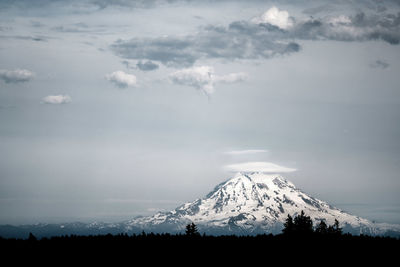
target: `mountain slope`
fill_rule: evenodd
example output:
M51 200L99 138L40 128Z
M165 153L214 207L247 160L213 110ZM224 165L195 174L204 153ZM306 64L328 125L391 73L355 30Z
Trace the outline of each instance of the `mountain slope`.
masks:
M186 203L172 211L157 213L153 216L141 217L128 221L117 223L89 223L43 224L14 226L6 225L0 226L0 236L7 237L27 238L30 231L38 237L45 237L70 234L85 235L107 234L151 232L159 233L164 232L173 233L184 232L186 224L193 222L198 225L199 230L208 234L228 234L251 235L266 233L280 234L287 215L295 216L303 210L305 214L311 217L315 225L324 219L327 224L333 224L336 218L345 232L356 234L385 235L400 237L400 225L377 223L349 214L322 201L312 197L298 189L290 182L278 174L250 173L238 173L232 178L220 184L204 198Z
M269 232L274 233L280 233L284 222L288 214L293 216L303 211L312 218L315 224L324 219L329 224L333 224L334 220L338 219L345 232L350 232L354 234L364 234L381 235L389 231L400 232L400 226L394 225L373 223L368 220L349 214L322 201L314 198L304 193L280 175L276 174L252 173L238 173L231 179L219 185L204 198L187 203L169 212L161 212L149 217L137 218L126 223L126 231L132 227L158 232L162 231L175 232L182 231L187 223L192 222L196 223L203 232L218 234L253 234Z

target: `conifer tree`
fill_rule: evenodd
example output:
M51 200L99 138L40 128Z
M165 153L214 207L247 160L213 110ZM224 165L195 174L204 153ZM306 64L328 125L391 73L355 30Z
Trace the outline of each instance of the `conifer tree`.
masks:
M334 234L339 235L343 234L342 233L342 228L340 228L339 223L339 222L336 218L333 226Z
M283 233L286 234L292 234L294 230L294 226L293 219L288 213L288 216L284 224L284 226Z
M37 238L30 232L29 234L28 241L33 242L37 241Z
M198 229L196 225L192 222L191 224L186 225L186 235L189 236L196 236L200 235L198 231Z
M308 234L313 232L313 223L310 217L305 215L304 211L302 210L300 215L297 215L294 219L294 228L296 233L301 234Z
M328 233L328 227L324 220L321 220L319 224L317 226L315 230L316 233L319 234L323 235Z

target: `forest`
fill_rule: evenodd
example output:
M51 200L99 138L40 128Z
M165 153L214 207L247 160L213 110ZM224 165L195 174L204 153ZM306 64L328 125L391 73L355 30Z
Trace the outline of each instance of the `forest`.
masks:
M83 236L73 235L57 236L38 239L32 233L25 239L10 239L0 238L0 250L3 255L42 255L54 257L78 256L83 257L104 257L111 255L135 255L135 257L156 256L153 260L159 261L164 257L169 257L173 255L179 259L197 259L226 257L228 261L235 257L249 255L267 257L274 261L290 255L302 256L343 257L359 260L376 259L384 260L395 258L400 250L400 239L396 238L378 236L354 235L343 233L337 220L333 225L328 225L323 221L314 227L310 217L301 212L299 215L287 218L282 233L277 235L268 234L240 236L234 235L215 236L199 233L195 224L191 223L187 225L184 233L176 234L165 233L161 234L143 232L139 234L128 235L123 233L115 235L101 235Z

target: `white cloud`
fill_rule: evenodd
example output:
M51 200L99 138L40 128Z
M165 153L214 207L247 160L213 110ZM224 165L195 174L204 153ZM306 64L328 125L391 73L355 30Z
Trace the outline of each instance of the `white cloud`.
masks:
M105 78L109 81L113 83L120 88L123 88L136 86L137 82L136 76L135 75L126 73L122 71L116 71L106 75Z
M289 15L288 11L283 10L279 10L277 7L273 6L265 12L260 16L253 19L253 22L258 24L267 23L278 27L282 29L287 29L293 26L293 20Z
M50 95L43 98L43 103L48 104L66 104L71 102L72 100L70 96L68 95Z
M247 150L236 150L228 151L224 152L224 154L233 155L245 155L261 153L267 153L268 151L269 150L255 149L251 149Z
M228 171L235 172L253 172L274 173L287 173L296 171L296 169L282 166L269 162L244 162L246 163L241 163L228 165L224 166L224 169Z
M35 76L34 73L28 70L24 69L20 69L10 70L0 69L0 79L7 83L11 83L26 82L30 80Z
M240 82L244 81L248 79L248 75L245 73L242 72L238 73L232 73L225 75L220 76L216 76L214 79L215 82L229 83L233 83Z
M214 92L214 85L213 87L214 79L214 69L209 66L201 66L180 70L170 74L169 77L174 83L194 87L194 88L203 90L205 93L210 94Z
M225 75L219 76L215 74L213 67L209 66L198 66L195 67L184 69L171 73L169 77L173 83L183 85L190 86L202 91L209 95L214 92L214 85L217 83L234 83L243 81L247 79L247 74L243 73L232 73Z

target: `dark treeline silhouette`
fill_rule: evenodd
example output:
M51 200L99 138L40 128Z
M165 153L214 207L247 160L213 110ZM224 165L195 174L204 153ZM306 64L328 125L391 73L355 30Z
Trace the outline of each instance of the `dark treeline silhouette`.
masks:
M198 229L196 225L192 222L192 223L187 225L186 227L186 231L185 232L187 236L192 236L190 237L198 236L201 234L198 231Z
M337 257L350 257L361 261L367 257L383 257L383 259L390 259L397 256L397 252L400 247L400 239L387 237L343 234L338 221L329 227L323 220L314 227L311 218L303 213L294 217L288 216L284 226L283 233L278 235L266 234L251 236L239 236L235 235L213 236L199 233L197 226L193 223L186 225L185 233L177 234L167 234L145 233L129 235L128 234L80 236L76 235L70 235L38 239L32 233L25 239L5 239L0 237L0 250L3 255L40 255L44 253L48 256L57 257L77 256L92 257L99 259L108 255L135 255L135 257L143 257L147 255L159 261L163 259L170 259L171 255L179 259L196 259L215 258L221 261L225 258L231 263L235 257L268 257L268 262L273 261L275 262L295 255L303 257L308 254L312 257L322 256ZM358 251L363 251L362 255Z
M329 237L334 237L338 238L343 234L342 229L339 225L339 222L336 218L333 225L328 226L324 220L321 220L318 225L314 229L313 222L310 216L305 215L304 211L301 211L301 213L293 218L289 214L284 224L284 228L282 231L284 235L293 237L298 236L318 236L326 238Z

